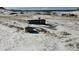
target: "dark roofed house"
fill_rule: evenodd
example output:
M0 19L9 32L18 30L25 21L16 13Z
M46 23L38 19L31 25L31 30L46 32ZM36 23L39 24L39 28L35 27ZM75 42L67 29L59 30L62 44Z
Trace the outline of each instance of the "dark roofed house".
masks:
M44 25L46 21L47 20L43 19L37 18L39 19L32 20L28 20L28 23L31 24L39 24Z

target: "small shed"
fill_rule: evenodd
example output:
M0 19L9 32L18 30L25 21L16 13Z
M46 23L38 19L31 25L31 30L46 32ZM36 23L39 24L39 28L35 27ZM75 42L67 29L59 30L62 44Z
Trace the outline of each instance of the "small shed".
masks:
M35 27L25 27L25 32L34 33L38 33L38 32Z
M28 20L28 23L31 24L39 24L44 25L46 22L46 20L44 19L37 18L39 19L32 20Z

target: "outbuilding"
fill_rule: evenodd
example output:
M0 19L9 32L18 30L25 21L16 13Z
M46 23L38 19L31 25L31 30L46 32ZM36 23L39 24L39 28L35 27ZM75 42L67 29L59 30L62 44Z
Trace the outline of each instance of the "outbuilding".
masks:
M28 20L28 23L31 24L38 24L42 25L46 24L46 20L44 19L37 18L39 19L32 20Z

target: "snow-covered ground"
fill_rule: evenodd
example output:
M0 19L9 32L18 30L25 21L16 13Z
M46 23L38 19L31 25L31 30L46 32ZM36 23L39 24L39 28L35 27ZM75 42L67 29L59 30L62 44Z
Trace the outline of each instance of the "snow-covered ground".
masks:
M8 51L16 51L20 50L25 51L23 50L28 51L61 51L63 50L68 51L79 50L79 21L73 20L75 21L67 20L53 20L51 19L47 20L47 24L51 24L49 25L42 25L44 26L38 25L33 25L31 26L36 26L40 28L44 28L47 32L48 31L47 33L43 33L43 32L37 34L33 33L28 33L24 31L26 30L19 30L18 32L18 28L14 27L10 27L9 25L12 25L24 28L30 25L28 25L28 24L24 22L24 23L22 22L10 20L5 20L1 19L3 20L0 19L0 50L5 51L3 50Z

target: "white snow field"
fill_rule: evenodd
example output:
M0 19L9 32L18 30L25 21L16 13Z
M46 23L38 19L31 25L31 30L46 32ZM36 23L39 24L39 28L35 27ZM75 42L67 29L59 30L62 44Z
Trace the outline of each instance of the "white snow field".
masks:
M24 28L28 26L28 24L24 22L24 23L22 22L10 20L6 20L0 19L0 51L78 51L79 49L79 21L73 20L75 21L67 20L51 20L53 19L47 20L47 23L51 25L52 26L47 25L43 25L42 27L42 25L38 25L37 26L42 28L43 28L47 31L49 32L45 33L42 32L38 33L39 34L25 32L25 30L17 30L19 29L15 27L11 27L8 25L12 25ZM31 25L34 26L36 26L37 25Z

